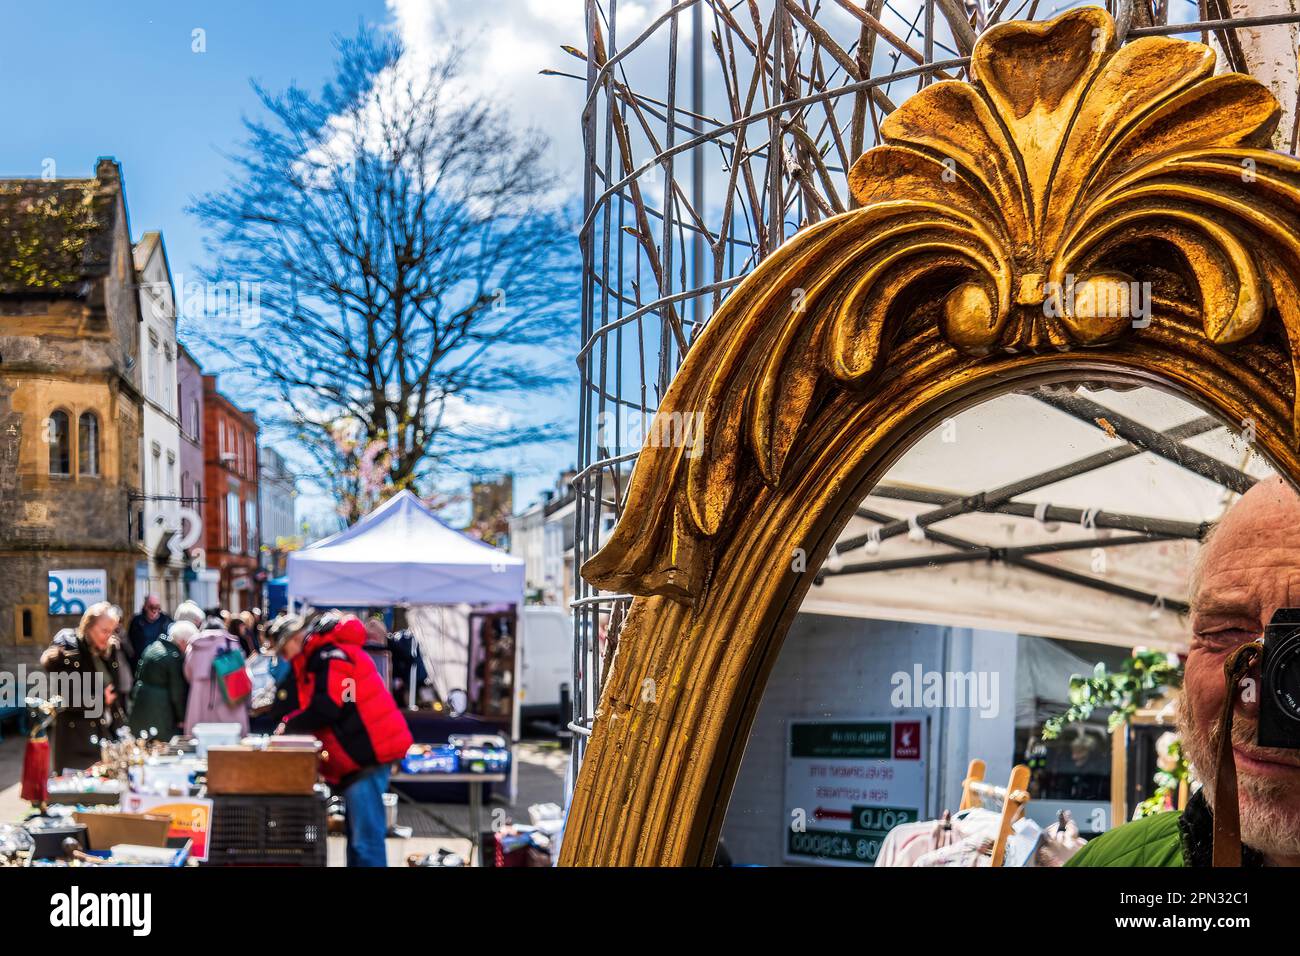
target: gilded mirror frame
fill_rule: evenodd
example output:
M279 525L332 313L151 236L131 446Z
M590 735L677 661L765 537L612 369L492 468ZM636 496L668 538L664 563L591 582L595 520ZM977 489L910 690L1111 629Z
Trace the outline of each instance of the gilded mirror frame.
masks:
M1300 477L1295 381L1300 363L1300 161L1266 149L1281 112L1269 91L1249 76L1214 72L1215 53L1199 43L1151 36L1118 46L1112 19L1099 8L1082 8L1043 23L1010 22L983 33L973 53L969 82L945 81L923 88L882 123L883 144L862 155L849 174L856 209L799 231L738 286L693 345L659 409L654 436L674 432L686 440L647 443L634 470L623 515L606 546L581 569L592 584L633 595L569 809L561 862L568 865L696 865L710 862L756 708L788 627L823 561L860 500L917 437L957 411L999 394L1055 382L1147 384L1170 390L1255 435L1256 448L1284 474ZM1140 297L1149 296L1150 315L1135 320Z

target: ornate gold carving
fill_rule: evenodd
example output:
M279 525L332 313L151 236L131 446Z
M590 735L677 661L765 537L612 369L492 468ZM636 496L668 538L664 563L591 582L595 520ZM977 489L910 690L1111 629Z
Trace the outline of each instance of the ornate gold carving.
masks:
M862 388L878 370L899 314L919 291L942 302L937 320L946 341L964 353L1038 351L1101 346L1133 331L1135 302L1149 288L1155 322L1197 314L1207 340L1221 346L1239 342L1257 332L1273 297L1289 337L1300 330L1295 277L1300 274L1300 160L1265 150L1280 113L1270 91L1248 76L1213 73L1215 53L1201 44L1150 36L1115 50L1113 22L1100 8L1082 8L1045 23L1007 23L981 36L971 65L972 83L944 81L925 88L890 115L881 128L887 142L860 157L849 178L859 209L804 230L761 266L730 298L697 343L662 406L666 412L699 411L701 445L685 457L680 448L648 449L629 500L629 513L605 550L583 568L588 579L610 587L691 599L707 575L708 546L733 504L750 455L764 483L776 484L816 402L831 388ZM1141 247L1157 247L1163 270L1135 276L1132 263L1151 260ZM643 533L646 526L673 528L669 540Z
M693 346L659 410L695 423L690 444L645 446L634 472L623 517L607 545L582 568L589 581L635 594L570 812L563 859L581 863L700 862L716 833L765 676L812 575L791 572L791 553L799 548L816 569L857 502L884 468L936 417L1020 385L1054 380L1145 381L1180 391L1234 423L1250 419L1262 448L1285 473L1300 477L1295 403L1300 312L1300 161L1265 149L1280 113L1269 91L1248 76L1213 73L1214 53L1202 44L1146 37L1116 49L1112 20L1100 9L1086 7L1044 23L1010 23L988 30L975 46L970 82L936 82L900 106L881 126L886 143L862 155L849 175L858 209L806 228L766 260L734 291ZM638 692L647 679L656 683L652 701Z

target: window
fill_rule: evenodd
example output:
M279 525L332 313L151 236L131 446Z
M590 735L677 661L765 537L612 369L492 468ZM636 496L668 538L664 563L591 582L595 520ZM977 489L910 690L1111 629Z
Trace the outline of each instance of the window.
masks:
M227 550L236 554L241 550L242 542L241 522L240 520L241 512L239 496L237 492L232 490L228 492L226 509L228 518Z
M161 469L161 450L158 444L154 443L152 447L152 456L150 476L150 484L145 492L150 495L159 495L162 486Z
M199 436L201 427L199 403L197 399L191 399L191 427L189 432L190 436L196 439Z
M49 473L53 475L66 476L71 474L71 454L70 421L67 412L57 410L52 413L47 421L45 438L49 446Z
M174 454L169 451L167 457L167 479L166 494L170 497L175 497L177 493L176 482L176 459Z
M150 330L149 337L150 344L149 353L146 361L147 369L147 398L155 402L159 401L159 371L160 357L159 340L154 332Z
M78 474L85 476L97 476L99 472L99 425L97 416L91 412L84 412L79 416L78 425Z
M250 499L245 502L245 525L247 541L246 552L251 555L256 555L258 550L257 543L257 513L255 500Z
M171 346L167 344L164 349L163 382L163 386L161 391L164 410L169 414L173 412L172 397L174 384L176 380L173 368L174 358Z

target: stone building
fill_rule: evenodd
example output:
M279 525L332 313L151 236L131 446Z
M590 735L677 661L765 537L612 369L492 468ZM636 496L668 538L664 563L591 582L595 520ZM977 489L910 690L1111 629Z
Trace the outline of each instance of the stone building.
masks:
M498 547L504 545L509 529L509 520L513 512L513 474L503 473L495 478L481 477L472 481L470 491L470 521L469 528L475 532L487 543Z
M137 552L131 537L130 496L139 487L142 407L139 361L141 317L121 170L115 160L99 159L93 179L0 179L0 563L0 667L33 662L58 628L77 624L83 605L104 598L127 608L133 600Z
M260 539L258 452L258 424L253 412L240 409L217 389L217 376L204 375L204 494L205 498L204 515L207 566L218 573L218 596L220 606L233 612L260 607L259 559Z

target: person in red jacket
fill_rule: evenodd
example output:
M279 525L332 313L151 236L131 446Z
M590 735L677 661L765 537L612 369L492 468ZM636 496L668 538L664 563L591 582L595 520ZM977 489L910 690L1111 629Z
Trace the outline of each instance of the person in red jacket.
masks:
M363 646L368 635L363 624L354 616L332 612L323 616L309 631L303 650L293 660L299 708L285 717L275 733L313 734L322 742L322 772L327 781L345 796L348 839L347 866L386 867L386 818L382 798L387 789L391 764L404 756L412 743L411 731Z

